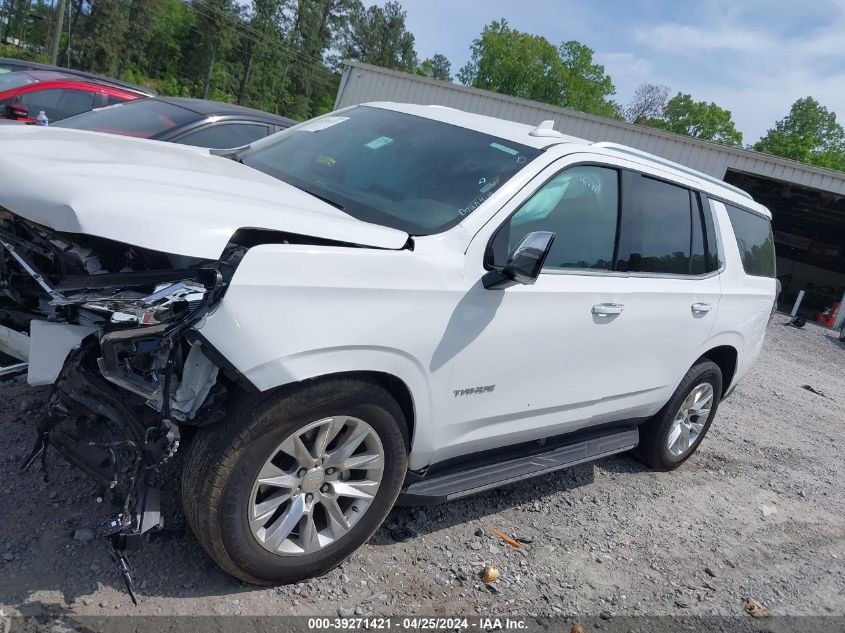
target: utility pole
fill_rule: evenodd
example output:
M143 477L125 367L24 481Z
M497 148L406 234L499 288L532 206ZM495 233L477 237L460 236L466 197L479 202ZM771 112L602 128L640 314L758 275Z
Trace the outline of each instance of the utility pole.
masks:
M67 5L67 0L59 0L58 8L58 12L55 23L55 28L51 44L50 59L52 65L56 65L58 60L58 56L61 38L65 10Z

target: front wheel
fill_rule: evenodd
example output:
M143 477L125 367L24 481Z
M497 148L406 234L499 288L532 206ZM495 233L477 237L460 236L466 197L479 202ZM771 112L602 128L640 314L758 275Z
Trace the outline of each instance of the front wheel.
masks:
M716 413L722 392L722 374L718 365L708 360L702 360L695 364L686 374L667 404L652 418L640 426L640 443L634 452L636 457L655 470L672 470L678 467L693 454L704 438Z
M407 460L407 436L404 417L395 400L381 387L365 381L336 379L288 390L255 406L237 410L214 428L199 431L191 446L183 475L183 499L186 515L197 538L213 559L228 573L254 584L287 583L322 574L339 564L370 538L392 508L405 476Z

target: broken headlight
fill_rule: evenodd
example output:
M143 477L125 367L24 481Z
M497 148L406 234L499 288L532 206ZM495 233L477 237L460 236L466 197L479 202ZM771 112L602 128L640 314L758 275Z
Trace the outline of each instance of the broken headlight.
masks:
M190 281L180 281L157 286L152 294L141 296L137 294L119 294L106 298L101 298L84 303L81 307L92 311L108 314L110 322L116 324L156 325L175 321L192 313L204 299L208 290L198 283Z

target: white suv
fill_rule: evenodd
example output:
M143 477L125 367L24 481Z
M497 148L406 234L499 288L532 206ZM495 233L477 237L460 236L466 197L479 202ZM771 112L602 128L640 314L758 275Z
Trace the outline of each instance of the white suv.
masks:
M367 541L396 503L436 503L630 449L653 469L670 470L685 462L703 440L720 403L758 356L776 293L770 213L745 193L711 177L626 147L563 136L544 123L535 128L440 107L376 103L334 112L223 156L183 146L71 130L16 127L0 130L1 348L27 362L30 384L55 386L49 413L41 422L28 465L53 447L114 494L124 509L100 527L117 551L136 546L142 534L162 524L159 509L160 466L183 442L186 454L182 485L185 514L199 541L221 568L250 583L283 583L326 572Z

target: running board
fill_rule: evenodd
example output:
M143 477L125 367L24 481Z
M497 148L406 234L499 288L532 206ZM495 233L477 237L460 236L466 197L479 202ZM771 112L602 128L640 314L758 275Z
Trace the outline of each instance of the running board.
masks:
M580 440L562 445L558 444L548 450L530 455L480 464L470 464L467 468L434 475L412 483L402 490L397 503L404 506L436 504L472 495L501 486L632 449L639 443L639 432L636 427Z

